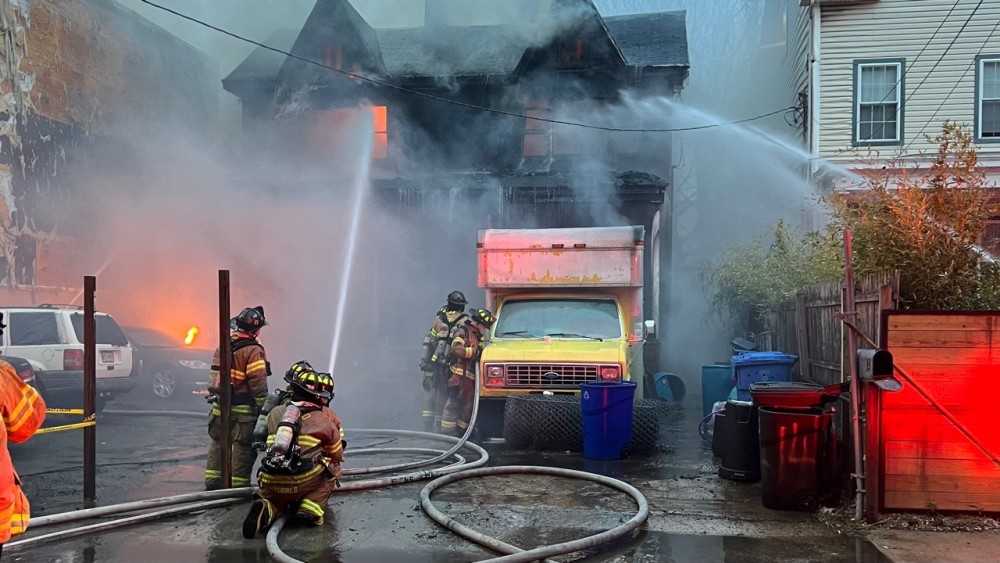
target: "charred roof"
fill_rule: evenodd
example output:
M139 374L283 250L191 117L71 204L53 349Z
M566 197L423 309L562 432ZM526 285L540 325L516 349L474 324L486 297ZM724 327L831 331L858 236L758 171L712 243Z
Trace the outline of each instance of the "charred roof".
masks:
M345 45L365 59L355 71L372 73L384 79L421 77L513 75L539 46L517 32L516 26L505 25L445 26L446 33L439 27L373 29L347 0L320 0L299 32L288 30L277 30L264 44L312 60L323 62L316 48L334 41L350 41L351 45ZM684 11L636 14L603 18L590 0L578 0L582 9L579 13L581 25L587 20L593 19L625 65L634 68L677 67L688 68L689 62ZM222 82L230 91L241 81L273 81L291 61L284 55L258 47Z

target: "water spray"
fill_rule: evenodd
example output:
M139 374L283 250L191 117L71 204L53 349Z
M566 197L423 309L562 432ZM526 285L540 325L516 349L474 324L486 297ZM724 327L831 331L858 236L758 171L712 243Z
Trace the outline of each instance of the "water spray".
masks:
M334 329L329 366L329 373L335 373L335 362L338 354L347 299L349 283L352 270L363 206L369 185L374 133L374 116L366 125L363 137L365 141L361 143L360 152L361 163L354 180L354 187L355 193L347 244L347 250L342 271L335 316Z

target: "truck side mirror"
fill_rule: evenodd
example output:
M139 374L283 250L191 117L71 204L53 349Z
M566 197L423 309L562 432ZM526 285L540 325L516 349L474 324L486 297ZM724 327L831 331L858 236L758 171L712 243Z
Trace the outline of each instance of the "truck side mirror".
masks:
M902 390L902 383L894 377L892 353L883 349L862 349L857 351L857 366L858 374L862 381L875 384L882 389L893 392Z
M655 321L651 320L648 320L643 323L644 331L643 338L646 339L656 337Z

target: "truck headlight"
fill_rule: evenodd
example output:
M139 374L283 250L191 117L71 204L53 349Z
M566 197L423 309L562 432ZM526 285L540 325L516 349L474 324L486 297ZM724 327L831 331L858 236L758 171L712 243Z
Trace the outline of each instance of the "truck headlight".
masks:
M210 365L206 362L199 360L180 360L179 363L183 366L195 370L210 370Z
M619 366L602 366L600 371L601 379L605 381L616 381L620 379L621 370Z
M502 386L504 383L504 371L503 366L495 365L487 366L486 371L487 375L486 382L486 386Z

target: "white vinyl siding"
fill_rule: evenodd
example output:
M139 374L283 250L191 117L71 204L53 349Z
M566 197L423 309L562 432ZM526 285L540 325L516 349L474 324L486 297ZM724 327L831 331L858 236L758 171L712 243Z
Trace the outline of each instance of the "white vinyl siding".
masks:
M1000 56L981 57L977 62L977 116L976 131L977 139L994 142L1000 142Z
M986 0L956 40L956 36L977 5L978 0L960 0L933 40L932 36L956 0L878 0L873 2L823 5L820 60L821 113L820 118L820 156L842 161L856 161L854 114L855 61L862 59L905 59L903 80L905 87L900 94L905 115L901 147L911 154L934 150L925 137L939 134L941 122L949 120L968 125L971 132L976 116L975 89L976 83L975 70L977 54L1000 54L1000 33L991 34L1000 17L1000 0ZM1000 157L1000 143L981 145L980 158ZM885 147L880 154L891 157L898 147Z

